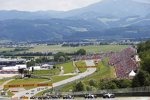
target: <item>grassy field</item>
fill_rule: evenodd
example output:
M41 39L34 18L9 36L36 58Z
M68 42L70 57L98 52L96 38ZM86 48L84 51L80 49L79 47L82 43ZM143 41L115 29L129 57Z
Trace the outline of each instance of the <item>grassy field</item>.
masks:
M81 73L86 71L88 69L86 68L81 68L79 67L85 66L86 66L86 65L85 61L79 61L77 62L76 63L76 67L78 67L78 68Z
M11 85L22 84L31 84L44 82L49 80L45 79L35 79L31 78L29 79L17 79L12 81L8 83L7 84L7 85ZM26 90L34 88L35 87L24 87Z
M38 83L46 81L49 81L46 79L40 79L28 78L30 79L26 78L28 79L16 79L8 83L7 85L18 84L27 84L34 83Z
M74 52L82 48L86 50L87 50L88 54L90 52L99 52L102 51L100 52L115 51L119 51L123 49L128 47L128 45L100 45L98 46L94 45L88 46L74 47L61 47L61 45L49 45L51 46L43 45L37 45L39 46L35 46L35 47L28 50L28 52L69 52L67 53L72 52Z
M52 83L58 82L72 77L75 75L68 75L66 76L54 76L50 77L52 78Z
M0 52L7 51L12 51L16 48L9 48L3 47L5 48L1 47L0 48Z
M74 67L72 62L67 62L67 63L55 65L58 67L59 67L63 66L64 70L64 74L74 72L75 68L76 67Z
M59 74L60 70L58 69L51 69L49 70L38 70L34 71L34 73L32 74L39 76L48 76L55 75Z
M7 80L2 79L0 81L0 85L1 85Z
M93 79L98 80L103 79L116 78L115 69L113 66L106 66L104 63L106 62L99 62L97 69L97 70L93 75L89 77L84 79L85 82L90 80Z

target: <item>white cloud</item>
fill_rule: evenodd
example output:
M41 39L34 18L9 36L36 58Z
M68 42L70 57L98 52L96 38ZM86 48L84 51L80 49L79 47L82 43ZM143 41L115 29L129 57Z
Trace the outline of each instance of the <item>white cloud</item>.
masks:
M30 11L45 10L58 10L65 11L77 8L80 8L91 4L94 3L101 1L102 0L0 0L0 10L17 10Z

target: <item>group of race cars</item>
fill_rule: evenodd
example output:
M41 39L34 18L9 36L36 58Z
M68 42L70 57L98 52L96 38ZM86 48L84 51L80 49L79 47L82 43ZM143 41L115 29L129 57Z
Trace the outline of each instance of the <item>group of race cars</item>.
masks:
M75 96L67 94L68 95L62 95L64 96L58 95L48 95L44 97L38 97L39 100L40 99L62 99L60 98L67 99L75 99ZM87 99L93 99L97 98L97 96L93 94L88 94L84 95L84 98ZM103 96L103 98L115 98L115 95L111 93L104 93ZM34 100L35 99L37 99L37 97L33 97L29 98Z

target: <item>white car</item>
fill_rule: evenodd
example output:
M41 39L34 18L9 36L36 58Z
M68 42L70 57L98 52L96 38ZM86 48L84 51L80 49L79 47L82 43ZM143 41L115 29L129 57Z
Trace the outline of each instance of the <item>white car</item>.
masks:
M97 96L92 94L87 94L83 97L86 99L92 99L97 98Z
M103 98L115 98L115 95L111 93L104 93L103 96Z

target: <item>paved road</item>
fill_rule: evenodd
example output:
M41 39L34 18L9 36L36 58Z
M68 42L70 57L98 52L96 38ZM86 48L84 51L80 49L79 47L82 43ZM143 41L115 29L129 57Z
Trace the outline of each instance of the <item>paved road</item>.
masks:
M78 75L73 77L59 82L53 83L53 87L55 87L62 85L67 83L72 82L81 78L83 78L94 73L96 70L96 68L88 68L87 71L83 72L85 73L81 73ZM42 91L47 89L51 89L52 87L44 88L40 87L42 88L36 88L24 91L17 93L12 97L14 98L15 97L28 96L29 97L33 96L38 93ZM33 91L35 92L32 92Z

